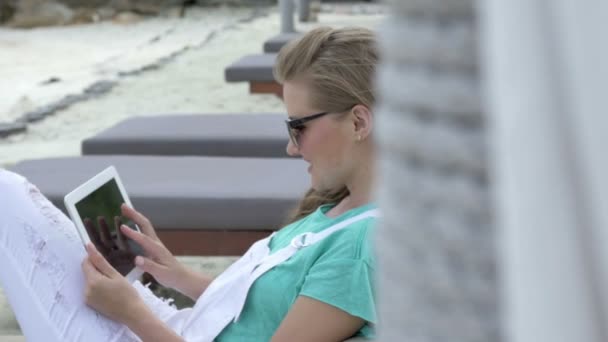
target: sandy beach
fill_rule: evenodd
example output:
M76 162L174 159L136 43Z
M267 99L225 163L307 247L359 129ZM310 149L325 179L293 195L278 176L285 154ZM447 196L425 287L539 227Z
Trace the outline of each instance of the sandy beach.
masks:
M193 113L219 113L280 112L284 110L282 102L275 95L250 95L246 83L227 83L224 79L224 67L246 54L261 53L264 41L280 32L280 19L277 7L261 8L221 8L193 8L187 12L185 18L147 18L130 24L118 23L112 21L83 25L19 30L0 28L0 124L14 122L28 113L73 94L82 94L87 87L101 81L112 85L111 89L101 95L74 104L27 126L27 131L0 139L0 167L6 167L25 159L80 155L80 142L130 116L143 115ZM305 31L320 25L377 27L385 17L384 7L377 4L340 4L323 4L317 22L295 24L298 31ZM182 261L191 267L212 274L220 273L235 257L181 257ZM0 335L20 334L18 325L5 298L0 291Z
M127 25L108 22L86 25L36 29L29 31L0 28L0 44L3 54L0 65L0 123L14 121L27 112L46 105L71 94L79 94L88 86L99 81L111 81L115 86L105 94L73 105L28 126L26 132L0 139L0 166L8 166L24 159L79 155L82 140L130 116L179 113L279 112L283 110L282 102L274 95L250 95L246 83L227 83L224 79L224 67L246 54L261 53L263 41L279 33L280 19L277 8L195 8L187 13L186 18L151 18ZM316 23L296 23L297 30L304 31L318 25L342 26L359 25L374 28L384 16L379 5L364 7L357 5L341 4L323 7ZM137 71L149 65L156 66L150 70ZM169 61L156 63L169 55ZM43 84L54 78L60 81ZM127 76L120 75L130 72L134 74Z

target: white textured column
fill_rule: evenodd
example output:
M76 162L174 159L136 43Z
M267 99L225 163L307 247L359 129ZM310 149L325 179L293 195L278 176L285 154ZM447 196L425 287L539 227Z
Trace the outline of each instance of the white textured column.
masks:
M511 342L551 342L608 342L608 158L605 150L608 145L608 112L606 83L608 79L608 46L605 42L608 29L608 2L601 0L569 1L488 0L480 2L483 21L484 52L487 77L493 163L503 265L505 329Z
M438 341L463 342L495 342L501 340L497 304L498 297L495 263L495 237L488 192L485 123L480 104L477 59L476 20L473 0L392 0L391 16L380 30L382 61L379 71L377 91L380 99L378 108L376 137L379 143L379 202L384 215L378 230L380 317L379 337L381 341L433 342Z

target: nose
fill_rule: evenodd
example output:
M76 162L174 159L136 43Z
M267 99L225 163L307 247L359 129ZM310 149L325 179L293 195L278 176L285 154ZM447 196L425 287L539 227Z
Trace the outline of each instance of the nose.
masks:
M286 148L286 153L290 156L294 157L299 156L299 150L297 146L296 147L292 140L293 139L288 139L288 142Z

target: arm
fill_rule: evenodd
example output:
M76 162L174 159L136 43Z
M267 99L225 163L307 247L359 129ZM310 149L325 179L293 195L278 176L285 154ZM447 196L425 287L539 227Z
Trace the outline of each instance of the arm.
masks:
M299 296L294 304L272 338L271 342L303 342L307 341L326 342L340 342L345 340L352 336L363 327L365 321L333 306L306 296Z
M175 282L174 289L183 294L196 301L201 295L211 282L213 278L199 273L192 270L180 264L181 271L179 273L177 277L178 281Z
M138 305L129 310L129 316L123 323L144 342L184 342L185 340L179 336L164 323L153 314L145 304L141 303L143 305Z
M374 332L365 323L376 323L373 266L373 257L368 248L368 229L343 230L343 235L335 235L339 242L328 240L329 244L306 272L304 279L294 303L289 310L275 333L272 341L276 342L291 341L343 341L360 331L365 335L370 335Z

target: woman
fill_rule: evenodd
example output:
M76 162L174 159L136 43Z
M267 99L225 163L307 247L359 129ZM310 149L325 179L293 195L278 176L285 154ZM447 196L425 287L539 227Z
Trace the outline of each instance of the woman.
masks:
M371 201L374 150L371 137L373 125L371 81L377 60L373 35L369 30L354 28L342 29L318 28L280 50L275 69L275 77L283 85L284 99L289 117L286 123L290 138L287 147L287 154L301 157L310 164L311 187L287 226L271 236L254 244L247 254L214 280L186 269L162 244L149 221L140 213L124 205L122 214L139 224L142 234L121 226L121 231L143 247L146 257L136 257L136 264L165 286L173 288L197 301L194 308L179 311L156 297L138 282L130 285L90 244L84 256L71 222L55 208L28 182L16 175L0 169L0 203L3 213L0 219L0 252L6 266L0 272L5 290L27 337L31 340L92 341L266 341L341 341L355 335L371 336L375 317L373 286L374 261L370 246L371 227L378 213ZM84 291L84 301L92 310L82 304L79 289ZM73 269L82 259L82 272Z

